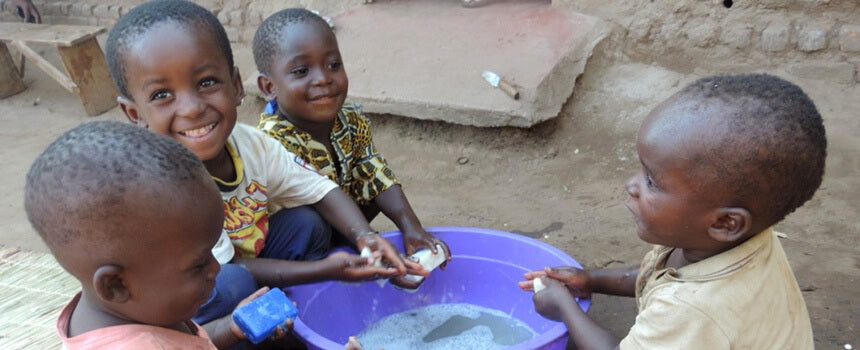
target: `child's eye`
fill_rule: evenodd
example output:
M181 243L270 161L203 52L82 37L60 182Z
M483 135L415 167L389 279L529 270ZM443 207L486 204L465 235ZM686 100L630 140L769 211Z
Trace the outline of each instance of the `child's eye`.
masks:
M218 81L216 79L212 78L206 78L200 82L200 86L205 88L208 87L214 86Z
M300 67L293 69L290 73L295 75L302 76L308 73L308 69L305 67Z
M168 91L164 90L157 90L151 94L150 99L152 101L164 99L170 97L170 93Z
M329 69L333 71L335 71L342 67L342 62L338 61L334 61L334 62L329 63Z
M652 188L656 187L656 185L653 179L650 175L645 175L645 178L647 187Z

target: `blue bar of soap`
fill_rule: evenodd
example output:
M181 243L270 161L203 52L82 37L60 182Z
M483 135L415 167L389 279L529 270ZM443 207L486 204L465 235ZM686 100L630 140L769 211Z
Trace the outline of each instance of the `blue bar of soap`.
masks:
M283 292L280 288L274 288L265 294L234 311L233 316L233 320L246 337L254 344L258 344L270 336L278 326L282 325L289 319L293 319L298 315L298 310L292 302Z

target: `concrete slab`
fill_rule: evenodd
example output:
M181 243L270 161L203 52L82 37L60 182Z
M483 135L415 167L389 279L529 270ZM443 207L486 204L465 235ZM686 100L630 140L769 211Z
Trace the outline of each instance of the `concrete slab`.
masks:
M594 46L609 33L609 26L599 19L551 5L549 1L534 1L525 0L498 3L475 9L462 8L457 1L383 1L349 10L333 18L340 47L350 81L350 99L361 104L366 112L384 113L484 127L501 126L528 127L556 116L573 91L576 77L581 74ZM492 70L516 85L520 93L520 100L514 100L500 90L490 86L481 76L483 70Z

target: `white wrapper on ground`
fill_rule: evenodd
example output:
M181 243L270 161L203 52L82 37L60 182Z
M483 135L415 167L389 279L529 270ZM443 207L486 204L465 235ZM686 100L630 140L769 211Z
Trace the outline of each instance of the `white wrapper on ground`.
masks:
M534 293L537 293L546 288L546 286L543 282L541 277L536 277L538 278L533 279L533 287Z
M433 254L432 250L428 249L423 249L411 255L410 259L417 262L422 266L424 270L432 271L442 264L446 259L446 249L441 245L436 244L437 253ZM418 275L407 275L403 278L411 282L421 282L425 277Z
M360 253L360 256L365 258L370 257L373 255L371 250L369 247L365 246L366 247L363 247ZM374 267L382 267L381 256L375 260L373 264ZM376 282L380 285L378 286L382 287L386 284L387 280L388 279L377 279Z

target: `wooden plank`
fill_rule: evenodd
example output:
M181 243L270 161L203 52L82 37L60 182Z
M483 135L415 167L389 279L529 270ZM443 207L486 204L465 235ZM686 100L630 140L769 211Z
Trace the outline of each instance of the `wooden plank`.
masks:
M51 44L59 46L73 46L106 31L105 27L89 26L63 25L55 25L35 24L15 22L0 22L0 40L5 41L10 41L19 40L30 43L40 43Z
M66 70L71 78L78 86L78 94L87 112L91 116L98 115L112 108L116 105L117 92L110 76L103 52L96 39L92 37L74 46L66 47L58 47L59 52Z
M4 98L18 93L26 89L26 85L22 81L20 74L10 54L6 45L2 42L0 42L0 98Z
M65 74L24 43L16 40L11 42L12 46L19 50L24 56L32 60L35 65L37 66L58 82L67 90L71 92L77 93L78 87L76 83Z

